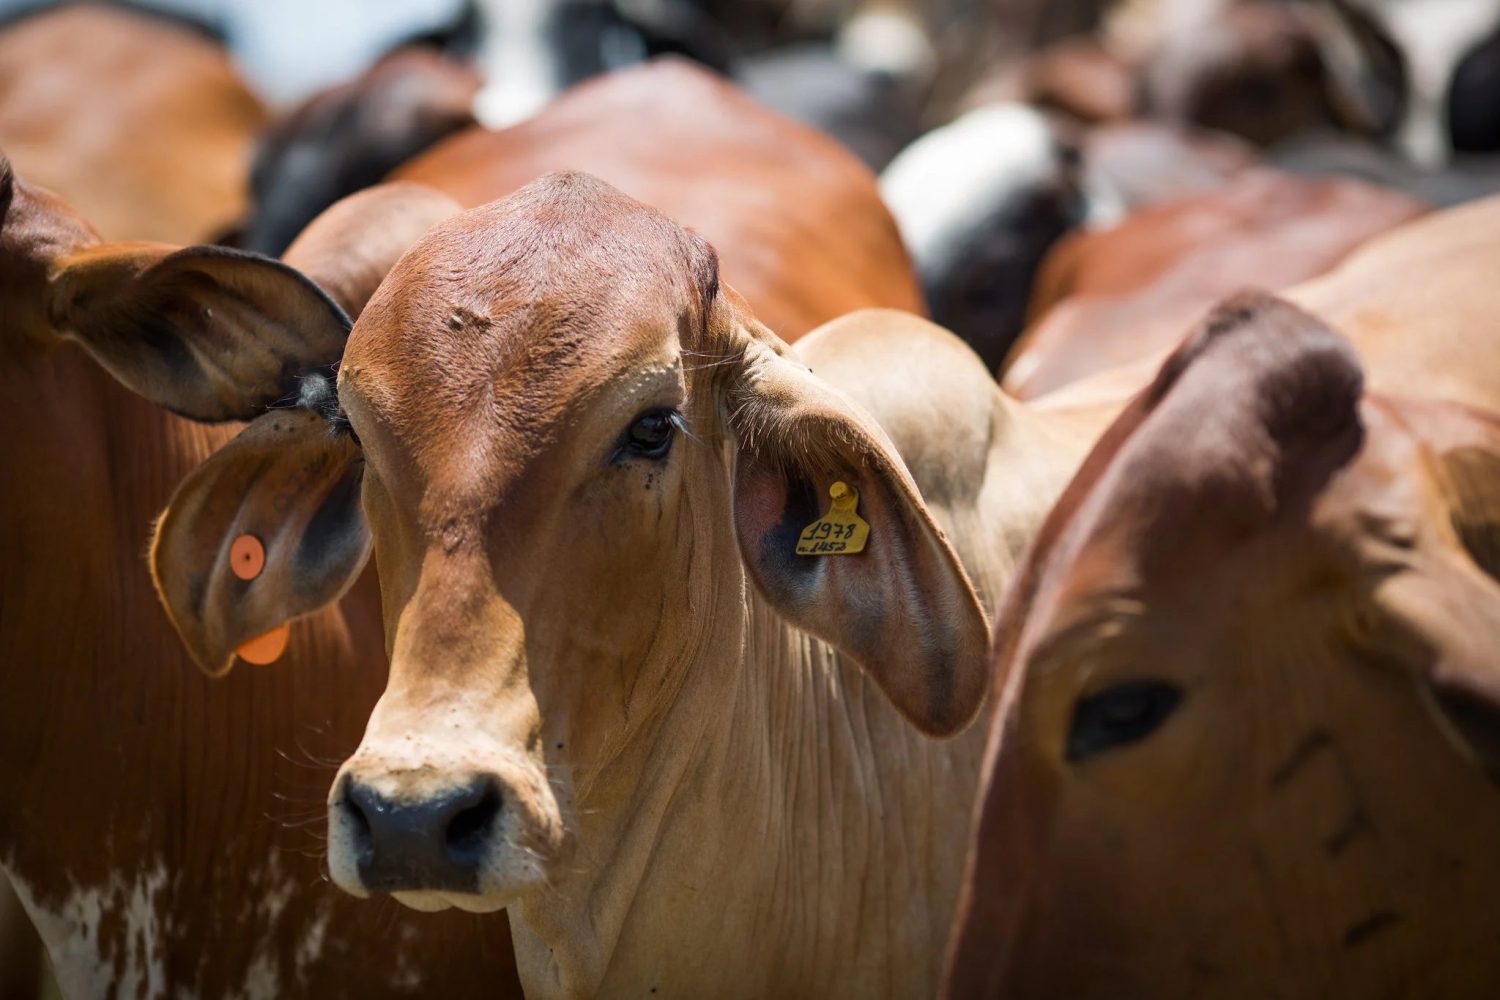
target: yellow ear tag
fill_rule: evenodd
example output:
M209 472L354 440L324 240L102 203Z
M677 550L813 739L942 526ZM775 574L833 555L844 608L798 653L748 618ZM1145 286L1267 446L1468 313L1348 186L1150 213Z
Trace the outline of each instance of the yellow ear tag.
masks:
M839 480L830 487L831 507L823 517L809 525L800 536L795 551L800 555L856 554L864 550L869 533L869 524L856 514L859 498L857 488Z

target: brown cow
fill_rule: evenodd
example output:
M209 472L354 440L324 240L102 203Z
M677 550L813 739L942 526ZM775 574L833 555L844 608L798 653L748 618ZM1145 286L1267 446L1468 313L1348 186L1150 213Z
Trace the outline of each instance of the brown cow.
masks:
M1500 411L1500 341L1495 318L1500 315L1500 284L1492 280L1493 263L1500 248L1500 195L1426 215L1370 239L1328 274L1283 291L1283 296L1317 314L1351 339L1365 362L1372 387L1381 391L1439 398ZM1047 406L1071 407L1123 401L1149 381L1162 358L1160 354L1077 382L1044 397Z
M922 312L922 299L898 234L868 169L833 141L764 108L731 85L679 59L663 59L576 86L532 120L499 132L475 129L451 138L398 172L396 177L429 184L471 207L503 197L549 171L586 170L700 233L719 249L725 278L757 305L759 318L780 336L791 341L821 323L858 308L881 306Z
M319 841L306 824L320 818L325 764L348 754L384 681L375 581L366 579L341 605L297 626L282 663L209 684L191 666L161 609L141 560L151 519L181 476L234 435L236 426L206 426L167 412L213 420L248 417L297 385L295 361L314 348L319 362L337 359L347 325L399 252L432 222L458 208L433 191L376 189L331 210L293 249L290 257L335 293L343 309L287 265L220 248L106 243L56 196L16 179L0 158L0 306L6 319L0 346L0 443L0 553L0 862L46 941L59 979L68 996L495 994L516 991L510 953L487 944L505 925L426 918L356 905L324 883ZM178 335L216 326L257 338L267 389L254 399L235 391L229 376L249 370L249 356L227 361L215 343ZM338 503L337 484L310 474L307 489ZM255 294L276 289L287 305L257 313ZM293 306L322 318L321 324L297 325Z
M961 730L986 695L987 613L1017 554L1100 421L1095 414L1036 416L1003 396L973 352L921 318L885 310L852 315L788 349L719 278L714 250L661 215L587 175L558 174L436 227L401 260L360 318L339 372L340 415L265 416L186 480L161 519L151 558L164 599L201 666L223 669L236 644L312 609L359 571L358 555L373 534L384 594L392 677L361 745L330 792L330 873L356 895L388 894L418 909L510 910L523 981L532 995L927 995L935 987L977 760L976 729L949 743L922 737ZM363 475L364 511L316 518L295 485L306 462ZM244 534L271 539L264 575L244 588L230 578L223 553ZM839 495L869 529L862 553L823 554L828 543L859 544L854 520L817 521Z
M1500 411L1500 284L1494 280L1494 263L1500 253L1500 195L1430 214L1368 241L1338 267L1319 278L1286 291L1286 297L1327 320L1355 343L1368 367L1371 387L1378 391L1441 398Z
M1048 519L1001 614L999 676L1005 686L986 758L984 795L946 985L950 996L1491 996L1500 990L1500 956L1491 912L1500 883L1500 797L1493 782L1500 763L1500 547L1500 421L1492 412L1362 393L1360 365L1348 343L1320 320L1268 295L1244 295L1218 308L1104 436Z
M189 243L211 239L240 218L246 206L244 189L254 137L265 125L267 112L235 71L229 56L219 44L178 22L133 11L87 3L65 5L28 16L0 30L0 143L23 176L60 194L107 238Z
M1247 284L1278 288L1321 275L1371 236L1425 212L1428 206L1403 194L1356 181L1303 179L1264 168L1238 174L1217 190L1144 208L1111 229L1082 231L1065 238L1048 257L1033 293L1033 314L1039 316L1017 343L1003 379L1007 390L1022 398L1035 398L1079 379L1171 348L1196 316L1223 296Z

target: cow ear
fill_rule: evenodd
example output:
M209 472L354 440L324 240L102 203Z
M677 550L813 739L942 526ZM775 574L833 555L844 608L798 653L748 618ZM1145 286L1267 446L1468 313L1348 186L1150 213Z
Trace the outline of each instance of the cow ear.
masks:
M1387 135L1395 129L1403 109L1406 81L1402 56L1369 16L1350 3L1323 5L1298 4L1287 7L1288 15L1299 21L1319 53L1326 78L1325 88L1330 102L1349 128L1366 135Z
M405 251L435 224L462 211L458 202L428 186L413 182L379 184L342 199L316 217L286 250L283 259L323 288L351 317L358 317L378 286Z
M212 676L227 673L237 652L250 662L268 662L279 654L287 623L337 600L352 585L370 555L371 537L361 508L362 455L354 438L312 407L300 407L267 412L186 477L157 522L148 560L158 593L174 625L197 664Z
M200 420L252 419L277 400L297 398L299 375L339 360L350 324L342 309L310 279L289 265L253 254L205 245L183 249L157 244L104 242L63 200L14 176L8 162L0 155L0 283L8 302L7 325L43 339L75 338L119 381L145 398L181 414Z
M310 279L287 264L247 252L207 245L177 249L151 244L107 243L89 247L58 260L51 269L49 304L52 327L77 340L120 382L144 398L184 416L201 421L250 420L274 403L297 399L301 375L339 360L351 325L344 311Z
M906 719L928 735L947 736L962 730L978 711L988 689L989 628L980 602L954 551L930 515L899 455L876 423L845 396L823 383L766 334L746 339L744 362L729 388L729 410L738 447L734 478L734 517L741 554L759 591L788 621L832 644L864 668ZM841 482L858 501L854 513L869 526L863 550L853 554L798 554L799 544L808 528L830 511L832 489Z
M1464 753L1500 779L1500 663L1493 652L1500 647L1500 421L1492 415L1447 403L1404 401L1401 418L1423 441L1448 516L1439 530L1456 544L1441 550L1444 557L1419 572L1397 575L1381 592L1381 601L1423 641L1415 655L1424 668L1419 678L1442 725Z

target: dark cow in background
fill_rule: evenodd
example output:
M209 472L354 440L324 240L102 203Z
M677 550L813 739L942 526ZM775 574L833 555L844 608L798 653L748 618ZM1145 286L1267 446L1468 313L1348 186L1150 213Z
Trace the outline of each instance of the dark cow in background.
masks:
M0 381L7 403L0 414L6 476L0 478L0 766L0 863L46 943L59 982L68 996L399 995L518 996L510 953L485 942L505 933L504 921L414 920L349 904L324 883L319 841L305 825L319 813L327 765L353 748L386 675L375 581L361 581L337 607L296 625L276 667L243 671L221 684L207 683L185 657L142 563L152 517L181 476L234 436L238 426L200 423L249 417L300 386L281 367L284 351L309 350L336 361L349 323L405 245L458 206L434 192L410 186L372 190L334 209L300 239L289 256L338 298L278 262L219 248L105 242L58 197L24 182L0 158ZM253 399L229 386L235 369L210 345L190 345L174 332L217 324L255 336L272 387ZM243 293L269 286L324 316L328 340L309 342L314 329L251 308ZM335 507L350 500L335 480L306 469L299 489Z
M1353 10L1298 0L1224 3L1216 13L1166 33L1149 48L1137 66L1137 112L1144 117L1231 133L1263 147L1311 131L1334 129L1376 138L1394 131L1402 103L1399 55Z
M267 121L267 111L236 72L225 48L201 32L168 18L100 4L80 3L32 12L0 27L0 146L27 177L57 192L74 205L108 238L188 243L214 239L243 215L246 203L244 183L253 141Z
M660 54L681 53L715 69L727 69L730 45L720 26L688 0L658 0L646 3L609 0L474 0L462 8L459 20L395 48L357 78L314 94L275 122L258 147L252 181L253 213L247 218L241 246L277 254L312 217L339 198L385 178L391 171L452 133L479 122L499 129L534 115L571 84Z
M898 221L903 239L922 280L924 294L933 318L968 342L992 370L998 369L1024 326L1032 285L1046 252L1061 237L1083 221L1088 210L1076 149L1058 134L1043 114L1022 104L1000 104L977 109L929 133L907 148L881 173L881 193Z
M1457 152L1500 152L1500 7L1491 0L1347 0L1345 8L1362 12L1401 53L1401 104L1391 137L1395 146L1412 161L1431 168L1445 163Z
M949 996L1378 996L1488 996L1500 989L1500 955L1491 911L1500 883L1497 723L1500 719L1500 561L1500 421L1493 412L1363 393L1361 365L1348 343L1321 320L1266 295L1243 295L1217 308L1103 437L1048 519L1001 617L998 677L1004 688L985 763L986 789L945 986Z
M394 169L448 135L476 124L472 104L483 81L468 63L447 56L437 47L413 45L395 50L354 80L318 93L272 124L259 141L250 175L250 191L254 206L235 242L244 249L279 255L318 213L341 198L383 180Z

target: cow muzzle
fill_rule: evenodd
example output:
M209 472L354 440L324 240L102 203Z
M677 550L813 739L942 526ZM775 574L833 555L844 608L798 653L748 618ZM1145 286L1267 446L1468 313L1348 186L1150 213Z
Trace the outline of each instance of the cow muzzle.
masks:
M355 758L336 781L329 802L328 866L334 883L355 896L389 894L402 903L425 912L454 906L473 912L487 912L504 907L525 892L546 883L549 863L557 858L563 842L561 817L544 779L517 781L492 771L440 772L427 768L394 771L357 768Z
M370 786L346 777L346 786L336 808L341 808L364 889L378 893L418 889L473 894L478 892L480 866L504 804L495 780L478 776L466 784L442 792L434 796L405 803L389 799Z

